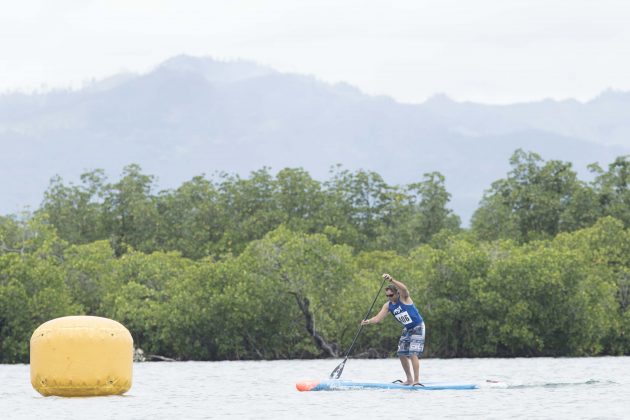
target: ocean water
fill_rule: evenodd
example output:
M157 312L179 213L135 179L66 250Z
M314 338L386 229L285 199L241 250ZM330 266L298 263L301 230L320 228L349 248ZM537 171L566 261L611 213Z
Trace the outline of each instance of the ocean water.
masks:
M356 390L325 392L297 392L295 382L311 379L326 379L341 359L276 361L170 362L138 363L134 365L133 386L125 396L77 398L43 397L30 386L29 365L0 365L0 419L315 419L340 418L349 419L402 418L450 419L454 418L485 419L531 418L538 419L630 419L630 357L602 357L594 358L440 359L429 359L421 361L421 381L442 381L456 383L477 383L481 388L474 390L412 391L398 390ZM349 359L341 378L362 381L389 382L403 377L398 359Z

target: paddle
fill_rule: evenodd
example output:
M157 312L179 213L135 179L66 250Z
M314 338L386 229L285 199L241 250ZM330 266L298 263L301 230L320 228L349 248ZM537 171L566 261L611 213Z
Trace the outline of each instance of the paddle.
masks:
M345 355L343 362L338 365L332 372L329 378L332 379L339 379L342 373L349 355L364 325L361 324L352 341L352 342ZM379 289L379 290L374 299L363 320L367 320L379 295L386 281L385 277Z

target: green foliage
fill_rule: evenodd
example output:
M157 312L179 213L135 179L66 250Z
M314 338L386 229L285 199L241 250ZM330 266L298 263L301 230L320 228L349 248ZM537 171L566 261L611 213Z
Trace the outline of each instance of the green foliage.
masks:
M108 184L101 169L81 175L81 186L65 185L60 177L53 177L39 213L46 216L61 238L74 245L91 243L98 240L110 240L118 257L131 249L149 253L160 251L177 251L187 258L199 259L207 257L218 259L243 252L250 242L263 238L266 234L283 225L292 230L307 233L324 233L336 243L350 245L355 251L388 249L406 253L421 243L427 243L439 230L458 231L461 220L447 208L450 196L446 190L444 177L436 172L424 175L424 180L403 188L390 186L377 173L360 170L353 172L336 167L331 179L323 184L313 179L301 168L284 168L274 177L267 168L252 172L247 179L236 175L220 174L212 180L198 175L175 190L153 193L155 177L143 173L138 165L125 166L121 180Z
M318 353L307 333L305 326L305 318L297 304L298 300L307 299L311 304L315 326L320 334L326 337L336 337L339 328L352 321L343 316L346 306L344 299L347 295L353 270L350 248L332 244L322 235L309 235L294 233L282 227L253 243L234 262L239 276L230 280L224 291L227 299L222 302L224 316L231 318L229 324L239 332L232 338L241 340L238 344L242 352L238 357L291 357ZM235 301L236 296L247 296L245 302Z
M162 193L155 199L159 221L155 233L155 240L156 248L165 251L179 251L185 256L196 259L219 253L224 249L221 241L224 222L226 218L226 211L219 202L219 193L216 186L211 182L202 177L195 177L174 191Z
M551 161L543 164L542 158L534 153L526 153L519 148L510 159L512 168L507 178L495 182L485 196L480 208L473 217L473 229L479 233L482 239L510 238L522 242L536 239L551 238L560 232L562 216L567 212L575 191L580 185L570 163ZM493 227L497 222L501 225ZM572 223L579 224L579 220ZM573 211L574 218L577 213Z
M82 185L78 186L71 185L67 186L63 184L63 180L58 176L53 177L45 194L43 203L40 212L46 214L51 223L55 226L60 236L69 242L75 244L89 243L105 237L102 200L105 192L105 177L102 169L85 173L81 177Z
M157 211L154 198L151 194L155 177L142 174L139 165L130 165L124 168L123 176L118 183L106 186L102 208L105 229L111 240L117 255L121 255L127 250L127 246L146 252L154 251L155 247L155 236L148 232L156 232L158 224Z
M630 226L630 156L621 156L609 165L608 172L604 172L596 166L592 167L595 172L599 174L594 183L594 188L597 194L598 200L602 207L602 214L612 216L623 222L626 227Z
M480 318L484 309L479 306L475 294L477 283L487 278L490 262L487 254L473 243L455 237L441 249L434 249L427 247L417 250L412 256L417 262L427 285L421 301L425 309L423 313L431 335L427 348L431 353L446 356L475 356L478 346L483 345L483 337L480 333Z
M65 272L65 283L76 302L82 306L87 315L96 315L104 312L103 304L108 295L124 284L114 275L118 264L113 251L108 241L97 241L90 244L69 246L65 251L62 266Z
M127 166L118 182L108 183L101 170L83 174L80 186L65 185L59 177L53 179L42 206L34 215L0 218L0 363L27 362L29 337L38 325L54 317L81 314L103 316L119 320L131 330L135 344L147 353L185 360L259 359L318 357L346 351L380 284L383 271L405 282L427 325L427 355L443 357L630 355L630 219L629 166L627 157L620 157L605 171L593 164L594 180L590 183L579 182L569 163L543 160L538 155L518 150L511 159L512 169L506 179L496 181L483 199L469 230L461 230L459 218L447 208L450 197L441 173L426 173L421 181L403 187L388 185L376 172L334 169L330 180L321 184L302 169L284 169L273 176L266 167L245 177L222 174L213 179L198 176L171 191L154 192L154 177L143 173L137 165ZM356 355L393 355L401 327L390 316L382 325L364 328L355 346ZM375 310L386 300L378 295Z
M53 317L81 313L82 307L73 301L70 291L64 282L64 273L61 256L65 244L57 238L53 230L40 219L36 218L24 223L5 219L1 221L0 236L0 363L25 363L28 359L28 344L32 333L37 326Z

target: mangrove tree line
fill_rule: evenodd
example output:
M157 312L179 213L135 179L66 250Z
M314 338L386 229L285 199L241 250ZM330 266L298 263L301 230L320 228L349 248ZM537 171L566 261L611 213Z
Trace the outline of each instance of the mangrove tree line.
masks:
M223 173L214 178L196 177L174 190L155 192L154 179L134 164L126 168L121 178L111 184L100 170L84 173L78 186L54 177L40 209L28 217L0 216L0 363L27 362L29 337L38 325L54 317L75 314L99 315L118 320L131 330L136 345L148 353L185 360L262 359L338 356L347 348L369 303L378 289L382 272L390 272L408 285L428 325L427 355L446 357L630 354L630 230L630 169L627 157L620 157L605 170L593 164L593 182L580 181L568 162L544 161L539 155L517 150L510 161L512 170L487 191L469 229L462 229L458 218L448 208L449 196L440 173L426 173L418 183L391 187L376 172L335 169L327 182L319 183L304 170L287 168L273 176L266 167L244 178ZM390 318L384 325L363 330L354 352L368 356L393 355L399 329Z

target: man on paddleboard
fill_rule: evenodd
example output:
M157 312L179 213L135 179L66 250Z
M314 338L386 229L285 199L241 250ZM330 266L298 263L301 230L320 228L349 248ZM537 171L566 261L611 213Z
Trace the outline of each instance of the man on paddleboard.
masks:
M422 317L413 302L406 286L401 282L395 279L389 274L385 273L382 277L390 282L385 288L385 291L388 301L384 303L381 310L374 317L362 321L362 325L381 323L389 311L403 326L402 334L399 340L398 349L397 353L399 357L406 376L406 381L401 383L408 385L420 385L419 380L419 356L423 354L425 337L425 326Z

